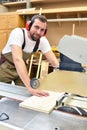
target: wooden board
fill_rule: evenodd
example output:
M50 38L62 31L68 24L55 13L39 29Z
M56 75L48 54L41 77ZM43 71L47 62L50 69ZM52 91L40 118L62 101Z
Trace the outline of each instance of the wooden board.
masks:
M41 67L40 78L42 79L47 76L48 73L49 63L48 61L42 60Z
M34 110L42 112L49 113L52 111L56 104L56 100L64 93L52 92L54 91L48 91L50 95L46 97L41 97L33 96L29 98L28 98L22 102L20 104L21 107L23 107Z
M49 13L47 14L51 13L49 14L54 13L63 13L68 12L66 13L70 12L68 13L73 12L86 12L87 10L87 6L81 7L82 6L78 7L74 7L60 8L47 9L43 9L42 11L42 15L44 13L46 14ZM26 12L21 12L18 14L22 15L33 14L39 14L39 10L34 10L36 11L29 11L25 13Z
M57 70L49 74L42 80L41 80L39 89L52 91L65 92L74 94L78 94L82 96L87 96L87 73L76 72L66 71L61 71Z

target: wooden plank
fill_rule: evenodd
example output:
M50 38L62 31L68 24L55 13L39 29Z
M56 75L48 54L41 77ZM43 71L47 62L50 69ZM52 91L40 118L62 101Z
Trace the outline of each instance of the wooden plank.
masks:
M30 0L31 3L43 3L56 2L67 2L71 0Z
M65 92L74 94L78 94L82 96L87 96L87 73L76 72L66 71L61 70L63 71L61 71L57 70L49 74L42 80L41 79L40 86L39 88L45 90L52 91Z
M19 1L15 2L8 2L2 3L3 5L8 7L11 6L16 6L21 5L19 6L24 5L26 5L26 1Z
M49 95L50 96L45 97L41 97L33 96L29 98L28 98L22 102L21 101L20 106L26 108L38 111L46 113L50 113L54 108L56 104L56 101L58 98L59 97L64 93L55 92L51 91L48 91Z
M24 12L34 11L36 8L29 8L27 9L18 9L16 12L20 13L21 12L25 13Z
M30 78L30 75L32 67L33 62L34 54L32 54L29 67L28 75Z
M40 53L38 65L36 77L36 79L38 79L40 70L42 58L42 53Z
M42 79L47 76L48 73L49 63L48 61L42 60L41 66L40 79Z
M60 8L48 9L44 9L42 10L42 14L46 14L57 13L67 13L76 12L74 13L79 12L87 12L87 6L81 7L82 6L78 7L74 7ZM22 13L24 12L17 13L21 15L25 15L32 14L30 15L35 14L39 14L39 11L41 10L37 10L33 11L29 11Z

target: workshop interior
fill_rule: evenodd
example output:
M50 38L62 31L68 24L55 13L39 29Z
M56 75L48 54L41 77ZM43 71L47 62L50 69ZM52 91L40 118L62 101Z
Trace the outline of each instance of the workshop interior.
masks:
M0 130L87 130L87 0L84 1L80 0L0 0L0 55L8 40L10 34L13 29L18 28L24 28L28 29L30 23L29 23L33 15L44 15L47 19L47 29L46 36L57 59L59 64L58 67L52 66L45 57L41 51L37 51L32 54L31 57L27 58L26 63L28 67L28 75L31 79L30 83L33 89L38 89L49 92L50 95L46 97L40 97L34 96L30 93L28 91L26 87L15 85L13 80L11 84L0 82Z

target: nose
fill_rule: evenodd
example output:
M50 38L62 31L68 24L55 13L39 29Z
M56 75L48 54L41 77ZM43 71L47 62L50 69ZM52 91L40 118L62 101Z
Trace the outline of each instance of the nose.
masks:
M37 32L39 34L41 34L41 29L38 29Z

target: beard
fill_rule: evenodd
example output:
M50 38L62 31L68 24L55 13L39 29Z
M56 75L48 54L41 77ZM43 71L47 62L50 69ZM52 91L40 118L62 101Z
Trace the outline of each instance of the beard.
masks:
M35 41L39 40L41 37L40 35L36 34L36 37L35 34L30 34L32 40Z

